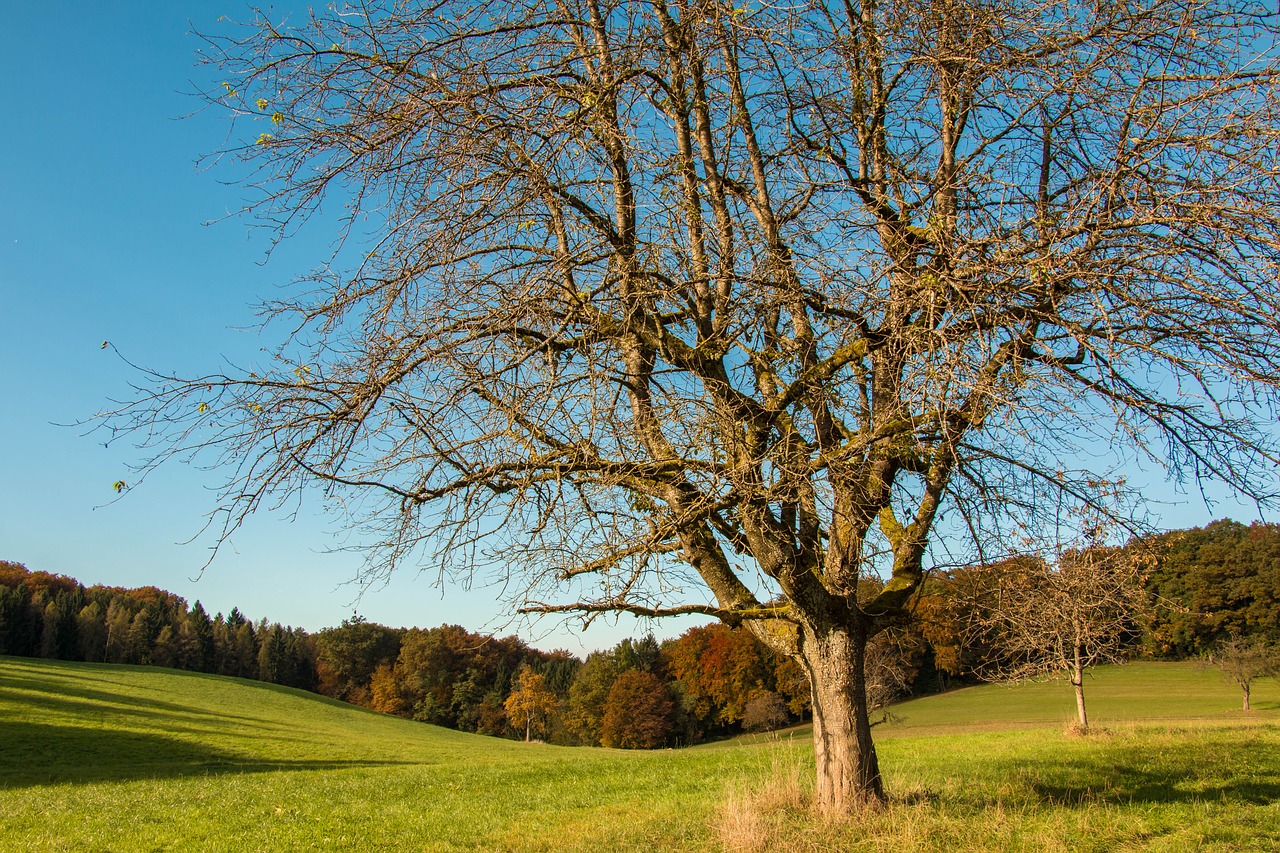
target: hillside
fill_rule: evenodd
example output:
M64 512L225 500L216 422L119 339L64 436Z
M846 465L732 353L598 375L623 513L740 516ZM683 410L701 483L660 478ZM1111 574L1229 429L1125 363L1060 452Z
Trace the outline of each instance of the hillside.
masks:
M1123 726L1099 738L1066 738L1060 732L1070 704L1049 685L973 688L900 706L899 721L881 729L883 765L896 804L852 827L814 826L803 811L785 805L762 807L750 792L763 777L775 787L812 772L804 735L738 741L683 751L629 752L525 744L470 735L372 713L296 690L240 680L151 668L0 658L0 850L454 850L552 850L715 849L722 840L745 849L879 849L906 844L925 850L976 849L1280 849L1280 816L1270 804L1280 798L1280 691L1268 682L1255 694L1261 711L1245 719L1235 708L1234 689L1210 673L1177 663L1107 670L1091 685L1099 724L1108 725L1106 708L1167 718L1159 727ZM738 844L744 819L751 837Z
M352 849L555 848L608 840L611 833L668 835L688 817L688 802L712 802L724 785L720 760L685 760L676 752L626 753L526 744L457 732L367 711L294 689L235 679L155 668L0 658L0 849L185 849L218 850L328 848ZM740 778L754 768L731 768L729 778ZM615 821L620 803L626 803L627 821Z

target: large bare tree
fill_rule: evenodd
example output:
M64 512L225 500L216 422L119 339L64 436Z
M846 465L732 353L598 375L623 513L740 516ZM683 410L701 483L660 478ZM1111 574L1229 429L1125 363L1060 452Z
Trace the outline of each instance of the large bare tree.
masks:
M391 3L372 0L287 23L262 16L207 49L225 86L212 94L243 120L237 151L256 167L251 212L285 236L324 202L345 214L348 266L325 268L268 311L293 330L276 363L196 378L158 375L107 420L151 445L150 465L200 449L231 464L216 519L225 536L262 503L317 484L370 529L371 571L402 564L509 574L524 612L704 614L746 627L805 666L812 684L818 801L832 811L885 796L866 710L864 650L870 637L904 619L941 542L955 552L1034 524L1043 499L1090 501L1089 471L1140 458L1184 478L1216 478L1260 499L1270 495L1280 370L1275 19L1259 4L1193 0L923 0L739 5L713 0Z

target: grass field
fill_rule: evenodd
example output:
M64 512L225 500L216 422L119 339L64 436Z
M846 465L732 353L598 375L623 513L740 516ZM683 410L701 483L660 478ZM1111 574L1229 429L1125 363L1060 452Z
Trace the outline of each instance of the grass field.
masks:
M897 706L894 721L879 728L882 764L894 802L885 809L833 824L815 819L803 805L813 762L805 730L684 750L641 753L531 745L463 734L375 714L287 688L166 670L0 658L0 850L705 850L709 849L832 850L1280 850L1280 689L1268 681L1255 688L1255 713L1237 712L1238 692L1214 673L1179 664L1139 664L1103 670L1087 686L1093 719L1105 732L1084 738L1063 734L1074 705L1063 684L970 688Z

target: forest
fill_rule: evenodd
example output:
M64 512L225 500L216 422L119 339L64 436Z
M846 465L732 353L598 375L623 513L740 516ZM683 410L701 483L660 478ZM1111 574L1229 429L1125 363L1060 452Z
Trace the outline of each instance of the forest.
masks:
M85 587L72 578L0 560L0 654L54 659L158 666L253 679L304 689L385 713L470 732L564 744L636 748L679 746L747 731L771 730L803 720L809 712L809 684L799 663L769 650L748 632L714 622L660 642L650 634L580 658L564 650L540 651L513 636L490 637L456 626L393 628L355 618L313 634L261 618L255 622L237 608L210 616L202 606L157 588ZM1133 613L1114 639L1129 657L1185 659L1209 655L1222 644L1241 638L1280 639L1280 525L1222 520L1201 528L1163 533L1125 546L1152 556L1141 575L1147 606ZM962 627L967 606L994 574L978 566L933 573L916 597L913 621L879 636L869 653L869 693L881 713L896 699L927 694L977 680L1000 653L1000 637L976 639Z

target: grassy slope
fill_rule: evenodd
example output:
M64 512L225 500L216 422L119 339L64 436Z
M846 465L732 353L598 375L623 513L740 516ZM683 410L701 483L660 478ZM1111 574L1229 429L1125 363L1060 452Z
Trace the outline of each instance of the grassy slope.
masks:
M1144 721L1185 719L1228 720L1241 718L1239 692L1213 669L1204 669L1188 663L1138 662L1125 665L1096 668L1085 681L1086 702L1091 722ZM1068 723L1076 719L1075 695L1069 684L1059 680L1045 683L970 687L905 703L894 708L895 721L886 726L886 733L913 734L936 728L953 728L957 726L1002 728ZM1259 683L1255 705L1259 710L1280 710L1280 692L1271 681Z
M715 846L725 801L762 776L812 773L805 738L738 742L676 752L635 753L533 746L467 735L387 717L284 688L173 671L0 658L0 850L578 849L706 849ZM1237 692L1214 674L1179 665L1144 664L1102 673L1088 688L1097 722L1140 717L1199 718L1194 725L1172 721L1157 727L1120 727L1103 738L1066 738L1060 732L1073 704L1064 685L972 689L904 704L882 738L882 762L891 787L903 801L852 826L814 828L803 812L783 809L747 815L791 849L1076 849L1280 849L1280 707L1280 690L1268 682L1255 691L1255 715L1236 713Z
M1238 689L1221 677L1216 670L1189 663L1140 661L1123 666L1099 667L1086 675L1086 702L1091 724L1114 728L1118 724L1173 722L1228 723L1246 720L1280 722L1280 685L1269 679L1254 684L1252 705L1256 713L1247 716L1240 711L1241 697ZM1009 685L970 686L893 705L889 720L876 728L877 739L926 735L1048 727L1064 729L1076 719L1075 696L1070 684L1060 680ZM795 737L811 738L811 727L805 726L791 730Z

